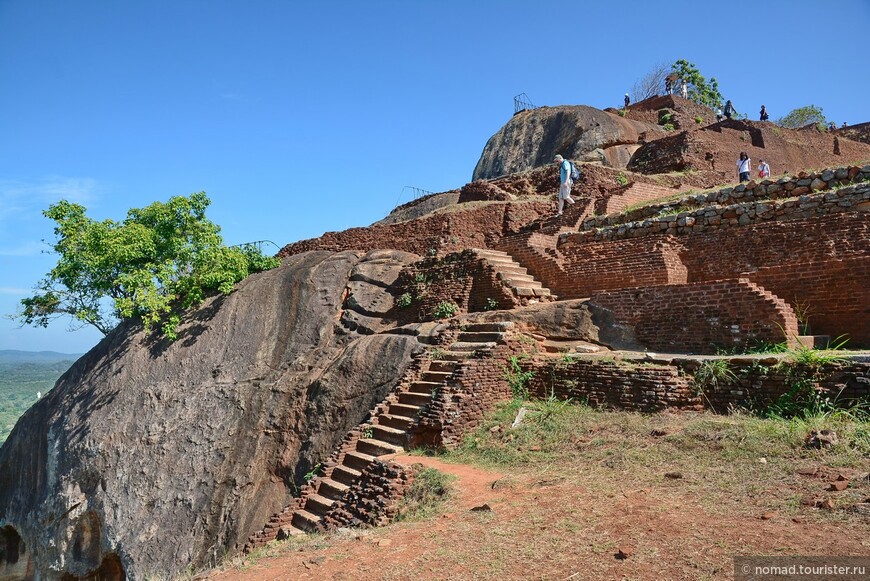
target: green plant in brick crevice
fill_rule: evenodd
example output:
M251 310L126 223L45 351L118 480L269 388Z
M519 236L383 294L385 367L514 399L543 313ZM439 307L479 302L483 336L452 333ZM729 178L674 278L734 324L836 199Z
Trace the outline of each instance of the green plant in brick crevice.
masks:
M730 384L736 383L738 378L731 368L731 364L729 360L725 359L711 359L703 362L695 372L693 378L693 382L699 395L703 395L706 390L716 391Z
M535 374L533 370L524 370L519 362L527 356L509 356L508 365L504 371L506 379L513 395L517 399L528 399L529 395L529 385Z
M671 123L666 123L663 125L663 129L666 131L674 131L675 129L675 125Z
M812 311L810 303L807 301L801 301L796 296L792 306L798 322L799 333L802 335L811 335L809 321Z
M771 417L808 417L832 413L844 403L839 401L842 390L832 396L830 392L820 387L820 383L824 376L825 368L846 361L840 351L849 340L840 335L826 350L813 349L801 343L786 350L786 357L777 365L780 371L785 371L786 381L789 391L784 394L764 411L764 415Z
M616 176L616 181L619 185L623 186L629 183L629 179L627 178L623 172L619 172Z
M370 425L365 425L361 431L361 437L364 439L371 439L373 436L373 427Z
M434 361L443 360L447 353L444 349L438 348L433 348L428 351L428 355L430 360Z
M460 309L458 305L451 301L442 301L432 310L432 316L436 319L444 319L452 317L458 313Z
M483 309L485 311L497 310L499 307L498 303L495 299L490 297L491 298L487 298L484 304Z
M309 482L315 477L322 467L322 463L318 463L313 466L311 470L305 474L303 478L304 478L305 482Z
M412 304L413 300L411 293L406 292L399 296L396 300L396 305L400 308L406 308Z

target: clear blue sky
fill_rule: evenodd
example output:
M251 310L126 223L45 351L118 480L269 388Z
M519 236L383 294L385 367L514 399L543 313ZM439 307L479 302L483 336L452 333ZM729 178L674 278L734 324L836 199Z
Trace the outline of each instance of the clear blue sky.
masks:
M191 0L0 0L0 313L7 314L55 262L40 240L52 240L52 224L40 212L61 197L83 203L94 219L123 219L127 209L203 190L213 199L208 216L222 227L227 244L266 239L278 245L376 221L410 196L404 185L442 192L467 183L486 140L512 117L514 96L525 91L536 105L586 104L601 108L620 105L623 93L655 65L686 58L707 77L715 76L725 97L753 117L763 102L774 119L804 104L817 104L835 122L869 122L866 30L870 30L870 1L648 2L413 1ZM46 329L22 329L4 318L0 322L0 349L86 351L101 338L95 330L67 331L63 322Z

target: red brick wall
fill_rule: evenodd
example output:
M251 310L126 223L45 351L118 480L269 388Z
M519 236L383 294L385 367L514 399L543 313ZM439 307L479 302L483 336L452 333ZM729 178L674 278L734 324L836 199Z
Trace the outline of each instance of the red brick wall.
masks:
M509 309L519 305L519 299L513 295L510 289L501 282L492 267L483 261L471 250L458 253L452 253L441 258L427 258L410 265L403 270L396 282L397 295L408 293L413 299L411 305L405 308L415 312L414 321L433 321L433 311L441 302L451 302L457 304L460 313L476 312L487 310L489 298L493 301L498 309Z
M482 358L465 360L454 374L454 381L449 385L438 390L432 402L422 413L415 436L417 445L452 448L461 443L462 438L482 423L485 414L495 409L496 404L512 399L512 393L505 377L508 361L511 354L523 351L521 346L515 341L510 341L505 345L500 345Z
M829 335L834 338L844 334L849 336L848 347L870 347L870 252L843 259L822 258L794 264L762 267L755 271L743 275L788 302L796 311L808 309L808 318L811 334Z
M680 255L688 270L688 282L694 282L737 277L746 272L754 271L760 268L792 264L796 272L806 265L870 253L870 213L862 212L811 219L782 222L768 222L732 230L717 231L679 237L685 249Z
M277 255L282 258L307 251L316 250L345 251L353 249L365 251L376 249L396 249L427 256L434 252L440 254L475 247L491 247L506 234L517 231L521 226L553 212L553 205L545 200L532 202L491 204L474 208L431 215L412 221L386 225L375 225L363 228L353 228L339 232L328 232L318 238L305 240L286 245Z
M679 258L677 245L671 237L666 237L569 246L563 249L564 270L568 281L564 288L550 289L562 298L575 298L588 297L596 291L632 287L683 284L687 279L686 270Z
M870 395L870 364L851 361L833 365L827 365L816 371L785 361L778 364L743 358L730 361L729 368L733 374L733 381L716 386L699 386L703 394L703 402L706 407L725 414L735 407L754 409L764 409L792 390L794 386L795 377L817 375L820 394L840 406L847 406ZM682 367L687 375L693 376L698 367L697 362L686 362Z
M609 214L620 212L633 205L669 197L675 194L675 190L651 184L635 182L611 191L606 196L600 197L595 203L595 214Z
M745 279L689 284L631 288L594 293L590 301L593 307L604 309L612 314L614 323L632 330L636 341L651 351L674 352L715 353L718 348L738 348L758 342L778 343L783 340L783 329L790 335L797 334L797 321L793 311L784 301Z
M531 382L530 391L537 397L545 398L554 395L560 399L571 399L594 406L605 406L619 409L652 412L670 408L699 410L704 408L690 379L683 375L678 368L666 365L595 359L579 359L569 362L547 362L542 365L526 365L527 369L532 369L536 372Z

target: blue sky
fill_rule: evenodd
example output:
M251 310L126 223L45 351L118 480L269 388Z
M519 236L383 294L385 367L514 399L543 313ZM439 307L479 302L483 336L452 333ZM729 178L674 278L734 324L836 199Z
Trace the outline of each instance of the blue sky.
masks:
M773 119L807 103L821 106L829 119L854 123L869 121L866 30L870 28L870 0L842 0L820 4L804 0L744 2L623 2L614 3L445 0L348 2L190 0L0 0L0 313L8 314L55 262L40 240L52 240L52 224L40 212L62 197L84 204L94 219L123 219L127 209L202 190L213 200L207 215L222 227L227 244L270 239L278 245L376 221L412 196L404 185L440 192L466 184L488 138L512 117L514 96L525 92L536 105L586 104L601 108L620 105L623 93L655 65L683 58L695 63L705 77L715 76L725 97L753 117L763 102ZM101 338L89 328L70 333L62 321L47 329L24 328L0 318L0 349L86 351Z

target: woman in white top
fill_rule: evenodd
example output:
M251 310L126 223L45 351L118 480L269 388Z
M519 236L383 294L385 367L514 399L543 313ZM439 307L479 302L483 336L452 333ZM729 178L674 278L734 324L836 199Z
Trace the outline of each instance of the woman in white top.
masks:
M762 159L759 164L759 177L765 178L770 176L770 168L768 164Z
M741 152L737 164L738 168L739 182L750 181L751 164L751 160L746 152Z

